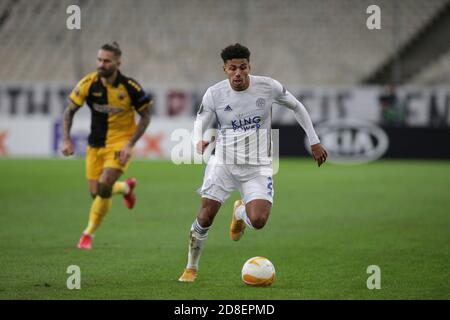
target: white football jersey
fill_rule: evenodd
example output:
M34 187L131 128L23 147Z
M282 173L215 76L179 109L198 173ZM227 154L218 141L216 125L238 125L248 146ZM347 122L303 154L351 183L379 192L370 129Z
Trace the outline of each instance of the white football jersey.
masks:
M234 164L266 165L272 163L272 105L275 103L293 110L297 119L307 134L311 144L320 143L314 130L309 116L303 105L277 81L268 77L250 75L250 84L246 90L238 91L232 89L228 79L222 81L209 88L203 96L202 104L198 111L194 134L195 141L201 140L205 128L210 126L214 119L218 120L218 134L215 152L218 163Z

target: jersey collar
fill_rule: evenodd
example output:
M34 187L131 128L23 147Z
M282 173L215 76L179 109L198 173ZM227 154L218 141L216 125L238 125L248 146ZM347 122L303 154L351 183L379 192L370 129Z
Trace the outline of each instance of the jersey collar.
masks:
M113 83L112 84L113 87L118 87L120 83L124 82L124 77L118 69L117 71L117 76ZM100 77L97 72L97 80L100 84L104 85L103 84L101 80L101 77Z
M115 87L118 87L119 85L123 80L123 75L119 72L121 71L117 70L117 76L115 80L112 85Z
M244 90L240 91L234 90L230 82L228 78L227 80L229 88L233 91L231 92L233 92L237 94L241 94L245 93L249 91L252 85L252 75L249 74L249 86Z

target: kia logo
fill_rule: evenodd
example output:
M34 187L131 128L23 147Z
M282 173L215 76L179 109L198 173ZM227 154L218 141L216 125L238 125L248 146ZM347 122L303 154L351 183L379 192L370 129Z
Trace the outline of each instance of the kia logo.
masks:
M338 119L321 123L316 126L316 131L323 145L329 154L329 158L330 162L343 163L347 162L354 163L360 163L373 161L381 157L387 151L389 143L388 137L384 131L373 123L365 121L353 119ZM307 150L311 152L308 140L305 139Z

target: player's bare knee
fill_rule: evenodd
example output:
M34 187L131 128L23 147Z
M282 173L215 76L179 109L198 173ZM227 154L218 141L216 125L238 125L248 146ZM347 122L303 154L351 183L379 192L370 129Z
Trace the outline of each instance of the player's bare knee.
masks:
M202 227L207 227L211 226L216 215L219 209L221 204L219 202L211 200L205 199L202 201L202 205L199 213L197 218L199 223Z
M267 217L261 216L256 218L252 220L251 219L252 226L256 229L262 229L265 225L267 221Z
M199 223L201 227L206 228L211 226L213 222L213 218L210 217L206 215L201 215L199 214L197 218L198 222Z
M253 208L253 210L250 215L250 219L253 227L256 229L262 229L266 224L268 220L270 212L270 209L263 209L259 208L259 210L255 208Z
M215 215L214 209L211 207L202 207L199 213L197 218L200 225L201 226L205 228L211 226L213 222Z
M110 198L112 194L112 188L111 186L104 183L99 183L98 186L98 195L102 198Z

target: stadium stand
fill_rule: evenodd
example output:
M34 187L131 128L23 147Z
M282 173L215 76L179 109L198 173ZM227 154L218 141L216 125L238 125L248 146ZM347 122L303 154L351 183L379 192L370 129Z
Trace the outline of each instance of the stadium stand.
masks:
M409 82L412 84L419 85L436 85L436 86L448 84L450 83L450 51L448 53L442 56L431 64L430 66L419 73Z
M191 1L171 0L167 1L119 0L62 0L0 1L0 38L2 43L0 53L0 82L44 81L49 82L74 81L94 67L93 55L101 44L114 40L119 42L124 51L124 70L143 82L175 87L201 86L222 79L219 52L227 44L241 42L249 46L253 54L252 65L258 74L276 75L279 80L287 84L304 85L322 85L357 84L376 70L407 42L443 8L448 4L449 0L435 0L421 1L407 0L399 2L384 0L376 2L381 7L382 30L370 30L366 28L367 8L373 2L356 0L331 1L285 0L214 1L196 0ZM82 9L81 31L66 29L66 7L71 4L78 4ZM422 70L423 76L414 77L414 83L433 83L426 74L433 71ZM432 79L439 79L450 83L448 76L434 75ZM439 69L435 66L446 62L437 62L429 68Z
M375 70L368 78L364 79L363 83L370 84L385 83L390 82L398 84L408 83L412 78L423 70L427 70L429 66L438 58L450 51L450 43L444 39L450 39L450 2L443 7L420 29L405 43L394 52L385 63Z

